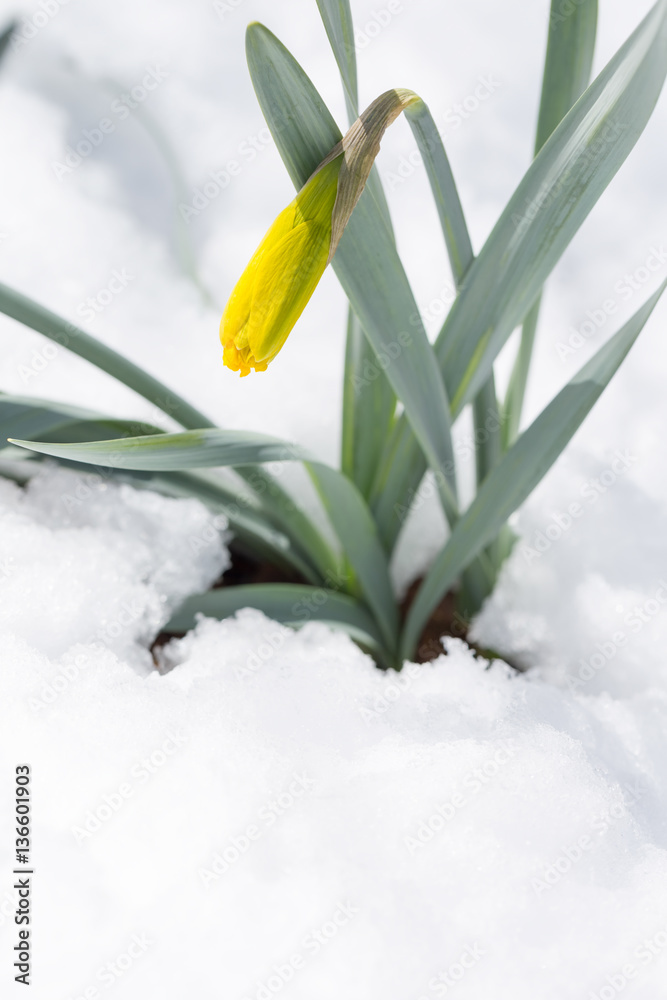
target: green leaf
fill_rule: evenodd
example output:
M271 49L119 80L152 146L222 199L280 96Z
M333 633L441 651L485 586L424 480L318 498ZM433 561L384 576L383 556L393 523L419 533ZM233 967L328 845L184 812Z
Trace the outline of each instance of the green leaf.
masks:
M436 205L455 283L458 287L473 261L474 255L458 192L450 165L440 135L426 103L421 100L408 107L405 114L417 143L427 174Z
M343 399L343 420L341 466L343 471L358 487L364 496L368 497L396 405L396 397L352 308L348 306L348 314ZM353 22L348 0L318 0L318 6L340 73L345 94L349 123L358 117L358 97L357 72ZM374 167L367 185L379 205L388 229L392 229L387 204L376 169Z
M11 441L16 445L39 453L99 466L147 471L177 471L198 468L229 466L275 461L308 460L307 467L316 484L344 551L352 566L365 599L374 612L388 645L395 643L397 631L397 610L391 587L386 559L378 538L370 513L356 487L338 472L311 459L304 449L280 440L251 432L231 431L216 428L172 434L151 435L120 440L87 442L76 444L54 444L41 442ZM338 586L349 586L349 580L335 580Z
M327 33L332 50L336 59L344 87L349 117L351 121L357 117L358 95L356 56L353 24L349 0L317 0L319 11Z
M336 273L386 375L400 401L430 464L440 472L439 486L449 517L456 512L455 474L448 405L442 381L406 275L396 251L387 234L387 227L370 191L364 191L349 222L333 262ZM247 58L255 91L276 144L295 185L299 188L342 136L309 78L283 45L263 25L250 24L247 35Z
M12 439L11 443L45 455L113 468L149 471L179 471L184 469L243 465L262 462L297 460L307 457L305 450L270 436L244 431L207 428L170 434L149 435L117 440L101 440L71 444L46 443Z
M11 41L12 36L18 24L18 22L12 20L2 31L0 35L0 60L2 60L7 49Z
M349 311L345 360L342 440L342 470L357 486L365 498L369 496L377 468L392 421L396 402L395 396L378 362L375 354L356 316L350 306Z
M388 649L395 649L398 635L398 611L390 580L388 564L372 516L359 491L346 477L322 463L310 462L307 467L341 543L345 554L355 574L365 601L373 612Z
M472 504L454 528L447 543L431 568L418 592L407 617L401 641L402 657L411 657L424 626L435 607L453 584L460 573L494 536L509 517L531 493L567 445L627 355L667 285L666 281L660 288L570 381L503 457L485 481Z
M536 136L535 151L537 155L554 130L587 88L590 80L596 39L598 8L597 0L577 0L577 6L565 16L559 12L563 0L552 0L549 31Z
M327 589L287 584L256 584L247 586L224 587L188 598L167 624L163 631L177 633L186 632L195 626L197 614L219 619L227 618L239 610L249 607L258 609L274 620L295 628L301 628L310 621L315 620L345 631L354 639L369 650L385 665L389 658L376 625L364 607L354 599Z
M66 404L52 403L31 397L0 394L0 442L4 442L9 436L31 438L74 421L86 421L97 417L92 411Z
M289 537L295 550L301 554L302 560L308 563L315 571L315 582L321 582L333 578L339 578L342 571L342 560L331 547L315 524L291 495L278 484L276 476L270 474L258 465L244 467L235 467L234 471L243 478L260 501L264 515L270 524L285 532ZM308 579L313 580L313 571L304 574Z
M584 0L565 16L559 11L563 0L552 0L549 32L535 147L535 156L567 113L587 88L590 80L596 36L598 5L596 0ZM505 449L515 440L519 429L540 309L539 296L523 323L519 350L512 371L504 407L505 413L503 432Z
M0 284L0 311L48 337L97 366L143 396L186 428L208 428L214 426L209 419L158 381L120 355L71 324L16 292ZM322 573L339 565L308 517L270 475L260 470L238 470L238 474L249 482L261 479L264 504L268 516L290 535L296 548L301 548L306 559L317 565L324 566ZM311 546L309 552L305 552L305 545Z
M328 570L331 574L338 572L339 562L331 552L328 558L311 537L310 525L304 526L299 519L300 512L293 503L283 516L291 525L296 536L305 540L324 561L323 568L316 568L307 551L282 530L276 530L275 495L271 494L269 508L262 504L261 495L274 489L272 477L256 481L262 470L253 466L248 478L256 487L246 497L227 487L220 479L202 472L175 472L156 475L140 471L104 470L111 478L129 483L137 488L152 489L172 496L197 497L209 506L224 513L235 536L256 555L290 571L295 571L314 584L324 581ZM159 432L159 428L131 421L122 421L66 404L41 399L0 394L0 440L8 437L39 438L46 443L62 443L124 438L137 435ZM2 473L22 483L35 473L34 463L10 461L3 461ZM60 462L73 470L89 471L90 465L60 458Z
M528 314L550 272L641 134L659 95L667 69L666 0L659 2L558 126L529 168L466 277L435 344L455 418L489 375L496 356L512 331ZM379 483L392 479L393 493L386 490L380 500L383 510L404 506L418 486L420 476L410 479L407 470L420 470L412 434L405 418L401 415L392 434L391 449L400 456L405 475L390 473L384 460ZM382 532L393 545L400 526L393 520Z
M407 108L405 113L417 142L419 151L425 166L436 205L456 287L460 288L464 278L474 261L473 249L453 173L438 130L427 106L422 100ZM486 428L489 412L497 419L498 411L493 369L474 401L474 415L475 433L477 474L478 485L482 481L497 461L501 452L499 427L489 432Z
M455 283L458 290L474 259L473 249L453 173L438 130L427 106L422 100L409 107L405 113L414 135L425 167L436 205ZM473 401L473 414L477 483L481 483L500 458L501 450L500 427L493 370ZM491 546L488 552L488 573L483 566L470 566L464 574L464 584L469 611L477 610L493 588L498 553L497 547ZM489 415L496 420L490 423Z
M162 383L113 350L70 323L7 286L0 284L0 311L61 345L116 378L184 426L193 428L213 426L210 420Z
M667 71L667 47L666 0L660 0L551 135L522 180L474 264L435 344L455 417L469 403L491 371L494 360L510 334L529 311L550 272L641 135L661 91Z

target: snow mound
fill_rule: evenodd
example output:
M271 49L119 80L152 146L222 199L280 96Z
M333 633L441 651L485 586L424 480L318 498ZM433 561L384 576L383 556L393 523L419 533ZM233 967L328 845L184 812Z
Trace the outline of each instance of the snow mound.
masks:
M227 520L212 516L199 501L169 499L124 485L116 486L94 471L79 474L50 468L38 474L24 490L5 480L0 481L0 630L22 638L41 653L54 658L62 657L76 644L99 644L123 658L135 668L153 669L147 647L178 604L190 593L205 590L230 563L223 535Z
M622 983L628 996L654 998L665 980L661 957L667 948L667 818L664 762L667 697L662 689L627 700L577 692L475 657L464 643L452 639L436 663L384 674L345 636L313 622L297 634L250 608L223 622L202 619L194 631L162 648L158 669L147 671L149 638L186 589L202 589L226 563L225 547L201 505L104 484L67 510L61 498L77 488L73 473L50 470L23 491L2 483L5 557L12 574L4 584L0 715L5 773L25 759L33 772L35 996L97 999L111 987L125 1000L158 994L167 1000L193 995L267 1000L281 993L299 999L352 997L423 1000L443 996L560 1000L569 995L608 997ZM13 879L6 864L0 891L0 955L8 964L15 940ZM138 616L113 641L101 642L96 632L134 600ZM77 961L67 955L62 942L76 940ZM44 617L29 621L27 603Z

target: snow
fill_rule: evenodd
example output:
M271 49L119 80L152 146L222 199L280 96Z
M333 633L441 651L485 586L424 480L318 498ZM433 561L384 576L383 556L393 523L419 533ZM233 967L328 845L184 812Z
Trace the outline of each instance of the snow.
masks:
M153 639L183 597L207 588L228 564L226 524L195 501L170 499L48 466L26 489L0 481L0 649L3 816L0 835L0 963L10 996L16 939L11 775L22 760L33 767L35 998L123 997L326 998L583 998L653 1000L664 993L667 943L666 715L667 545L664 538L667 468L661 460L667 403L663 302L614 382L558 464L515 519L520 542L475 626L475 637L527 671L480 660L456 640L434 664L383 675L347 638L311 621L298 635L249 609L222 623L203 619L192 633L151 655ZM291 438L336 461L345 303L330 273L268 375L241 381L219 365L218 315L240 268L291 191L252 94L243 56L244 24L257 17L286 40L343 121L342 96L314 3L241 0L229 4L46 2L1 5L2 15L47 21L0 66L0 112L4 142L0 252L3 279L122 350L226 426L254 428ZM390 86L411 86L426 98L445 135L477 248L530 160L547 5L479 1L447 10L431 0L402 4L355 0L363 103ZM529 418L664 278L667 206L664 196L664 99L636 149L565 256L546 295ZM86 364L4 318L0 321L1 387L156 422L159 412ZM400 122L387 135L380 160L403 257L433 335L448 297L445 258L422 170L395 181L414 146ZM443 537L442 521L427 488L392 571L397 591L427 562ZM600 68L651 4L604 0L596 65ZM213 172L221 188L186 226L177 221ZM490 93L470 118L454 124L455 108L485 78ZM76 167L54 169L94 128L104 136ZM154 86L127 116L115 101L144 80ZM467 454L470 430L462 419L456 441Z

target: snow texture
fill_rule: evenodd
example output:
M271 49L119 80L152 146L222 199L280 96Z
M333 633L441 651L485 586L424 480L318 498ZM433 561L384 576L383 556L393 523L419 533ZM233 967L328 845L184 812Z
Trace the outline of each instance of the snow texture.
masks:
M499 660L490 665L455 640L434 664L384 675L345 637L311 621L298 635L250 609L225 622L201 621L194 632L151 655L152 641L182 597L205 589L228 565L226 525L201 507L49 467L24 489L0 481L0 721L2 766L0 844L0 964L4 995L23 995L14 982L13 772L25 760L33 768L33 997L38 1000L165 998L422 1000L445 996L467 1000L659 999L667 981L667 666L666 466L663 460L667 408L663 302L613 383L566 453L516 519L519 542L496 591L474 625L479 641L529 670L519 675ZM226 295L271 219L292 196L290 185L257 107L244 63L243 33L248 20L261 19L294 51L343 123L343 97L314 2L254 0L193 4L181 0L1 3L0 15L19 17L22 42L0 65L2 135L0 237L2 279L74 321L153 372L225 426L252 428L297 440L330 461L337 459L345 305L330 272L269 373L242 381L221 367L217 323ZM353 0L363 105L389 87L410 86L426 99L444 132L477 250L530 160L549 3ZM661 281L667 269L663 99L639 144L560 263L549 286L528 404L529 420ZM394 126L379 159L403 256L430 334L435 335L450 297L447 268L428 188L407 127ZM68 353L4 318L0 319L1 387L157 423L159 411ZM443 539L443 523L426 488L392 569L397 592L426 564ZM651 4L602 0L596 68L601 68ZM471 464L471 430L463 419L457 427L457 452Z

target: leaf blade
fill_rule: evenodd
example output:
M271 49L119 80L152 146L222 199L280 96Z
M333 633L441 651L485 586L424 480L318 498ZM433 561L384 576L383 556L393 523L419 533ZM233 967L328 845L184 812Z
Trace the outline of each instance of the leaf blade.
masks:
M515 510L529 495L564 449L612 378L631 348L667 286L667 280L658 290L570 381L509 450L485 481L472 504L454 528L447 543L428 573L408 614L401 641L402 656L410 656L428 616L455 580L458 574L491 539Z
M454 303L436 343L436 351L441 364L454 417L470 401L491 370L492 363L512 331L528 313L549 273L639 138L656 103L667 73L667 0L660 0L554 131L519 184L466 279L461 294Z
M596 38L598 6L597 0L585 0L565 17L560 12L561 0L552 0L550 22L535 146L536 156L552 133L589 85ZM540 309L539 296L523 322L519 349L512 371L504 405L505 415L503 433L505 448L516 439L520 424Z
M444 501L450 515L456 510L455 470L450 428L449 408L442 380L434 363L433 351L427 339L409 282L394 246L387 238L387 227L371 193L367 189L362 195L347 226L333 262L333 267L395 393L402 402L415 433L430 462L439 472ZM278 39L264 27L255 23L249 26L247 37L247 58L253 84L261 107L282 158L295 184L299 187L342 136L320 96L300 66Z
M355 639L365 645L385 663L388 658L380 634L372 618L357 600L330 590L293 584L254 584L215 589L204 594L190 596L173 616L164 628L166 632L186 632L195 626L197 614L220 619L224 619L247 607L258 609L274 620L299 629L313 619L336 628L342 628Z

